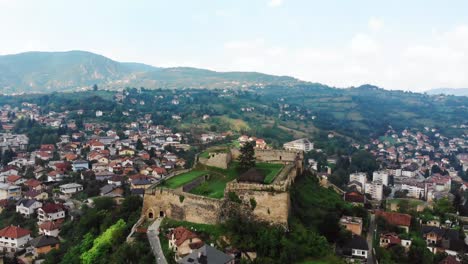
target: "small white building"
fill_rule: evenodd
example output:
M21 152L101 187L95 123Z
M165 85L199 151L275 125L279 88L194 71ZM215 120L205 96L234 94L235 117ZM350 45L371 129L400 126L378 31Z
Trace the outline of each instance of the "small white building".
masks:
M100 117L103 116L103 112L99 110L97 111L96 111L95 115L96 113L96 117Z
M68 184L60 185L60 191L61 193L69 195L74 194L83 190L83 186L80 184L74 183L70 183Z
M27 218L29 218L38 208L42 207L42 203L34 199L20 199L16 204L16 212L19 213Z

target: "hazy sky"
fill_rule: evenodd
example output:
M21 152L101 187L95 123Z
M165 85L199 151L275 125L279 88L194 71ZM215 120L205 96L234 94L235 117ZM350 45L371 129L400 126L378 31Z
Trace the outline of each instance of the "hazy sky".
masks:
M191 66L223 71L241 70L293 76L302 79L342 87L371 83L390 89L401 89L418 91L441 87L468 87L468 1L402 0L319 0L172 0L168 1L144 0L121 1L89 0L0 0L0 55L34 50L48 51L85 50L101 54L116 60L142 62L157 66Z

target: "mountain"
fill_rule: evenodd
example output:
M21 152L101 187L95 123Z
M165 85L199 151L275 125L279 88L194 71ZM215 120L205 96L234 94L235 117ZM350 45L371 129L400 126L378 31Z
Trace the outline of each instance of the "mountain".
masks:
M464 96L468 96L468 88L436 88L438 89L433 89L426 91L427 94L434 95L444 94L447 95Z
M82 88L88 88L94 84L104 88L114 89L130 86L152 88L181 88L185 87L200 88L232 88L250 86L263 86L271 84L294 85L303 82L291 77L270 75L253 72L218 72L200 69L183 67L175 68L160 68L140 63L118 62L100 55L84 51L70 51L66 52L29 52L12 55L0 56L0 91L4 93L33 92L46 92L70 90L76 90Z

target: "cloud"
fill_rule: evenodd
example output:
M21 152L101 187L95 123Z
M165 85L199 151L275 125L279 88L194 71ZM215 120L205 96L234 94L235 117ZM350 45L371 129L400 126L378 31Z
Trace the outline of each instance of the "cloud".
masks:
M374 39L370 36L366 34L359 33L352 38L351 43L351 49L355 52L361 54L374 53L378 51L378 45Z
M282 5L283 4L283 0L270 0L268 4L268 6L273 7L278 7Z
M370 30L376 32L381 30L384 24L383 20L379 19L381 18L371 17L368 22L368 26Z
M460 25L450 29L440 30L425 37L412 41L395 35L379 36L363 33L357 33L347 41L333 45L317 47L307 44L294 48L271 43L266 38L259 38L231 41L224 43L224 52L216 62L210 63L212 67L225 71L233 70L240 71L258 71L272 74L293 76L307 81L318 82L339 87L347 87L370 83L389 89L397 89L419 91L441 87L468 87L468 76L466 72L468 65L468 25Z

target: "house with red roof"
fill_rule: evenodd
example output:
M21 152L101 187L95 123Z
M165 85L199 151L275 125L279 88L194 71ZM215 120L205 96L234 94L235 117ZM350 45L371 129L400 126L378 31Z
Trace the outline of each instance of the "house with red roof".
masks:
M89 143L89 144L91 151L104 150L105 148L105 146L102 142L98 141L93 141Z
M173 250L176 254L176 258L180 258L191 253L195 249L202 247L204 243L198 236L198 235L184 227L181 226L174 229L170 232L168 236L169 244L169 248Z
M409 228L411 224L411 216L412 215L393 212L389 212L381 211L380 210L375 212L375 215L384 219L390 224L398 227L403 229L407 232L409 232Z
M60 221L46 221L40 224L39 225L39 234L41 234L51 236L58 237L59 233L60 233L61 223Z
M0 230L0 248L5 252L15 252L22 249L31 239L31 231L17 226L10 225Z
M40 151L42 151L52 153L55 151L55 146L52 144L42 144L40 147Z
M25 193L24 194L24 198L31 199L41 200L45 200L48 199L49 195L47 192L40 190L41 191L36 190L32 189L34 190L30 190Z
M63 205L61 204L51 203L47 203L37 210L38 218L39 222L50 221L54 221L65 218L65 209Z
M6 178L6 182L10 184L17 185L19 185L25 182L25 178L24 180L21 176L17 175L10 175Z
M25 181L24 184L26 186L30 189L28 190L34 190L39 191L43 189L42 182L38 180L34 179L29 179Z
M395 245L400 245L407 249L411 246L411 240L406 239L402 239L395 233L383 233L381 234L380 235L380 247L387 248L391 247Z

